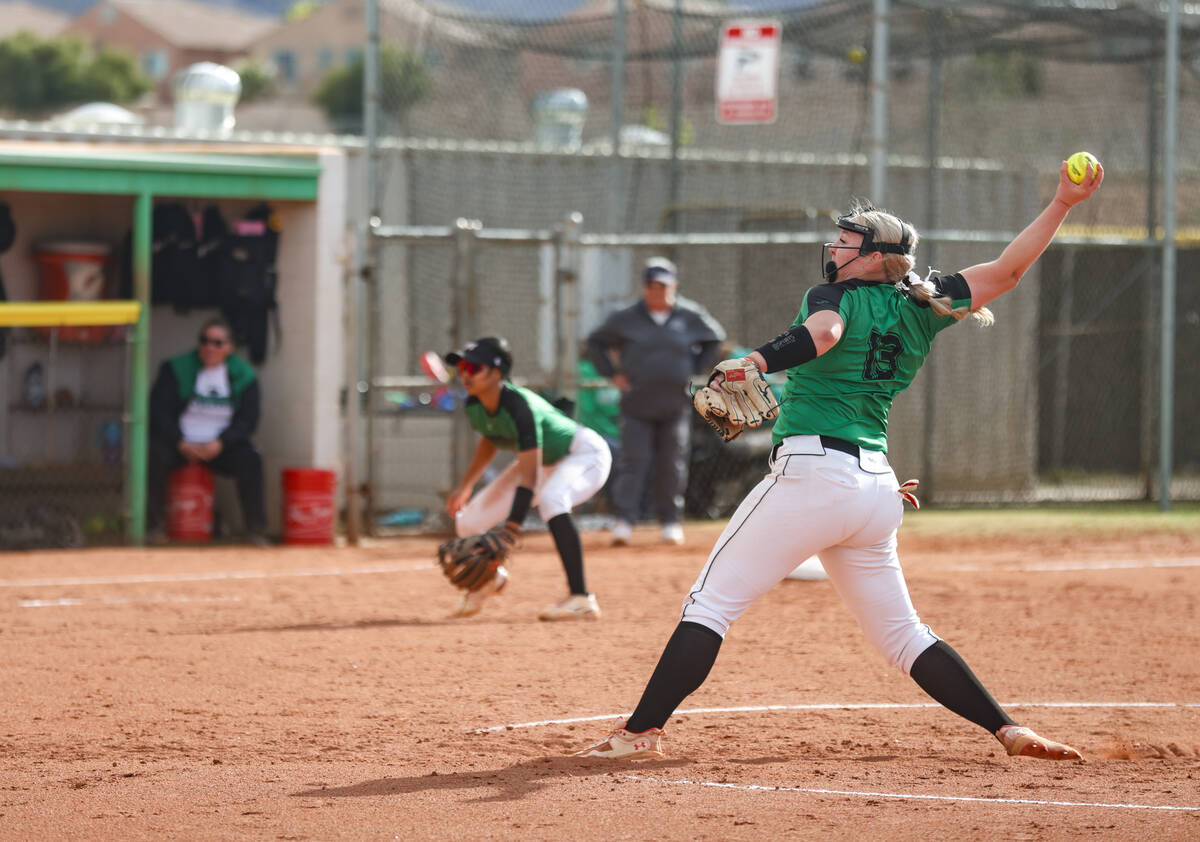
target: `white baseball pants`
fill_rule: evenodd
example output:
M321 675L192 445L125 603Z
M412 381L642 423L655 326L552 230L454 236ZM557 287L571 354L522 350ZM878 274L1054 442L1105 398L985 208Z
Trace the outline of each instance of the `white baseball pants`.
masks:
M683 606L681 619L705 626L724 636L732 622L804 560L818 554L831 582L870 641L891 664L907 674L918 655L939 639L921 623L909 595L897 554L897 530L903 518L903 505L894 473L882 452L862 450L858 457L823 447L818 436L792 436L781 442L767 476L744 499L719 538Z
M580 426L566 455L551 465L540 465L533 500L543 521L571 511L576 506L589 499L604 486L611 468L612 456L607 444L599 434L589 428ZM514 494L518 484L517 465L515 460L475 495L456 515L455 526L457 534L462 537L482 532L504 521L510 511Z

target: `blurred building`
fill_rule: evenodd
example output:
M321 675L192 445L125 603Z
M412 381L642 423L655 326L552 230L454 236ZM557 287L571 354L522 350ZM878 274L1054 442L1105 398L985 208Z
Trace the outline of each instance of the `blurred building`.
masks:
M42 39L49 39L59 34L70 23L70 17L52 10L43 8L21 0L13 0L13 2L0 2L0 39L11 37L22 31L29 32Z
M194 63L204 61L229 64L248 54L250 45L281 24L277 18L253 14L233 8L188 0L100 0L69 24L60 34L80 36L98 48L109 47L121 49L136 56L144 72L154 82L160 99L167 100L171 95L171 80L176 72Z
M395 119L389 89L380 90L384 134L401 133L439 137L532 137L528 105L515 84L518 50L514 48L510 25L491 26L486 19L466 17L463 11L426 0L379 0L381 49L400 49L418 58L428 73L432 88L428 96L405 113L402 126ZM287 23L259 38L251 47L251 56L276 67L280 100L312 113L311 98L325 74L361 57L365 41L365 0L329 0L305 18ZM247 114L246 121L258 121L259 115Z
M696 105L714 102L717 37L722 18L731 13L727 6L707 0L680 0L679 9L678 46L675 29L675 0L644 0L626 5L624 51L627 61L624 76L624 98L627 105L639 109L654 105L666 112L671 98L674 61L677 54L682 75L682 95L686 103ZM612 98L612 61L614 36L612 0L594 0L560 19L547 23L532 31L528 39L537 48L521 54L520 85L527 99L546 86L546 80L554 80L554 85L582 89L592 104L608 106Z
M305 97L313 92L322 77L332 69L355 60L362 55L365 39L365 0L328 0L306 17L286 23L257 37L248 50L256 59L274 64L282 92ZM400 47L423 57L427 63L438 64L443 57L427 49L430 45L459 42L479 47L484 45L473 26L441 15L437 4L418 0L379 0L381 41L385 45Z

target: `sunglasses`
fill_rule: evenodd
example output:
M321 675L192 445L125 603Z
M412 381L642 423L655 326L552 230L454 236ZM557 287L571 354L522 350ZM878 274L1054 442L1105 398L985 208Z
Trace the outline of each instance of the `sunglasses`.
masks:
M202 346L209 346L220 347L229 344L228 340L221 338L216 338L208 336L201 336L198 343Z
M473 376L481 372L486 366L465 360L460 360L456 365L456 369L460 376L464 375Z

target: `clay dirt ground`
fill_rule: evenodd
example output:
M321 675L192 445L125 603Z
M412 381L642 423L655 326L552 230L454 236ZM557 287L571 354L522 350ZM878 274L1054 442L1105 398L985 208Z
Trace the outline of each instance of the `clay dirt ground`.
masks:
M663 548L654 531L638 531L632 549L609 549L601 533L585 534L589 577L605 613L599 623L539 624L535 611L561 595L563 580L546 534L527 537L508 590L473 620L446 619L456 597L431 562L435 539L404 539L361 548L95 550L0 555L0 651L0 837L7 839L382 839L657 840L1200 839L1200 535L1184 532L1034 538L901 535L902 559L922 618L959 650L1018 720L1081 747L1087 763L1058 763L1008 758L986 733L938 707L865 645L828 583L783 582L734 625L710 678L668 724L665 760L617 763L568 757L634 704L677 618L678 607L720 525L691 525L685 547Z

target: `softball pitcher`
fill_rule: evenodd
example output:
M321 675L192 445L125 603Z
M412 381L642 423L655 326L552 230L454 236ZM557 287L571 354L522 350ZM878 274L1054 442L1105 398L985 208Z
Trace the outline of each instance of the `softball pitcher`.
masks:
M595 595L587 591L584 573L581 540L570 511L603 488L611 467L611 451L598 433L575 423L534 392L507 382L513 361L506 339L486 336L444 356L446 362L454 366L469 396L465 406L470 425L482 435L472 460L457 488L448 496L446 508L460 537L483 533L503 524L499 534L511 545L533 504L549 527L568 581L569 595L562 603L549 606L537 615L542 620L599 619L600 611ZM454 616L466 617L478 613L486 599L505 588L509 571L500 565L491 583L464 594ZM473 497L473 488L500 449L516 450L516 459Z
M995 735L1009 754L1051 759L1082 759L1078 751L1015 724L954 650L920 621L910 598L897 553L897 531L902 519L902 497L910 488L899 485L886 457L886 424L894 396L910 384L940 331L969 315L988 325L993 319L985 305L1013 288L1050 243L1071 207L1092 195L1101 185L1104 170L1098 165L1078 184L1070 181L1064 161L1053 201L993 260L950 275L920 277L913 272L917 230L889 213L858 205L837 222L838 238L825 246L831 258L824 266L824 282L808 291L793 326L743 359L722 362L694 402L709 423L728 440L777 411L761 374L787 370L787 380L773 430L775 444L768 473L734 513L683 603L682 616L632 716L603 740L575 754L602 757L662 757L662 729L679 704L706 680L729 626L802 560L818 554L831 582L872 644L937 702Z

